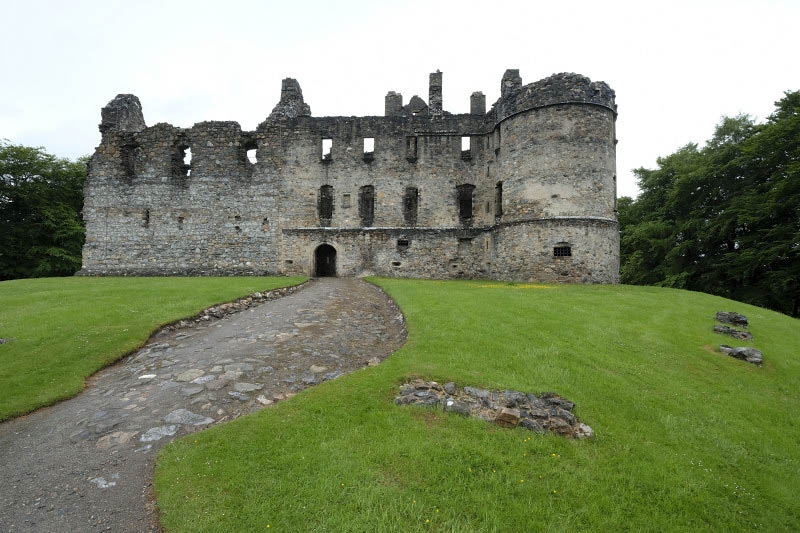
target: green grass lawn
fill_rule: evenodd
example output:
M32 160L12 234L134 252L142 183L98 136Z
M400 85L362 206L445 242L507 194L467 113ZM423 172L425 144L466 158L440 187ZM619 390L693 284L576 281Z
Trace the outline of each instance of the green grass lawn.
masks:
M561 286L548 288L481 282L454 282L377 279L397 301L408 320L408 343L383 363L316 387L253 415L177 441L161 451L156 470L156 490L163 523L171 531L265 531L358 531L386 531L745 530L794 531L800 521L800 322L777 313L704 294L669 289L623 286ZM555 391L576 402L576 415L595 429L596 438L580 441L498 428L483 422L422 408L394 406L395 387L410 376L495 388L511 388L530 392ZM762 369L714 352L712 347L736 341L710 332L717 309L744 312L766 361Z
M181 318L191 316L214 304L233 300L250 293L300 283L304 278L236 277L214 278L89 278L75 277L4 281L0 283L0 338L14 338L14 342L0 345L0 421L73 396L81 390L86 377L142 345L159 326Z

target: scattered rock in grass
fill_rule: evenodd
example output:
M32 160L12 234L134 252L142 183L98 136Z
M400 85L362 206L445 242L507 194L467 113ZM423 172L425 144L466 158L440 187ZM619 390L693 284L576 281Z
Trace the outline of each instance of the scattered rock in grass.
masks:
M0 338L0 345L11 343L14 339L10 338Z
M594 435L592 428L578 420L572 412L576 404L553 392L545 392L538 396L534 394L511 390L491 391L468 386L459 389L456 383L448 382L443 386L435 382L418 379L401 385L397 396L394 401L396 405L417 405L433 407L441 406L442 410L485 420L507 428L520 427L541 434L549 432L572 438L588 438Z
M737 359L748 361L747 362L761 366L763 361L762 352L756 349L749 347L732 347L724 344L719 346L721 351Z
M172 424L203 425L209 424L215 422L212 418L194 413L186 409L177 409L169 413L165 418L165 422Z
M373 357L367 361L368 366L376 366L380 364L381 360L377 357Z
M728 335L740 340L752 340L753 338L752 334L748 332L739 330L727 326L713 325L713 331L717 333Z
M716 312L716 320L720 322L725 323L731 324L737 326L748 327L748 322L747 317L738 313L734 312Z

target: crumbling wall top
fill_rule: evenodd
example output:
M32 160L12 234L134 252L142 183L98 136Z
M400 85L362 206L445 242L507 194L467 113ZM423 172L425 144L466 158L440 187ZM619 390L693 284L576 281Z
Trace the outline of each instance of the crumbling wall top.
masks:
M281 96L279 102L272 111L270 118L286 117L287 118L295 118L299 116L311 116L310 106L304 102L302 91L300 86L297 80L292 78L286 78L282 80Z
M101 122L99 128L102 134L109 130L114 130L128 132L138 132L144 130L146 126L143 116L142 108L139 98L132 94L119 94L101 109Z

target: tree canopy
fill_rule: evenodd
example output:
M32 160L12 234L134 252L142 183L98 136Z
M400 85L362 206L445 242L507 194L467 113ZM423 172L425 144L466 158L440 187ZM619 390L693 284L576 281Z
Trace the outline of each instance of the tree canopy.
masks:
M43 148L28 147L0 141L0 280L33 277L73 275L81 266L81 249L84 242L84 226L81 216L83 201L83 187L86 177L86 158L75 162L59 158L45 152Z
M703 291L774 309L798 317L800 302L800 92L789 91L776 105L774 113L762 125L745 115L723 118L703 149L692 143L657 161L658 169L635 169L641 193L637 199L622 197L618 203L622 254L621 276L624 283L658 285Z

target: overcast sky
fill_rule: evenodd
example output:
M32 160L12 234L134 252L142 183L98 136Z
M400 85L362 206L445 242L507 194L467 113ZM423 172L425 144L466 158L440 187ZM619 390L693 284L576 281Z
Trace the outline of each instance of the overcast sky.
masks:
M161 121L184 127L206 120L237 120L244 129L255 129L279 99L281 78L297 77L313 115L382 115L386 91L402 92L405 103L415 93L427 100L428 72L443 70L443 107L453 113L468 112L471 92L484 91L489 105L498 98L501 77L506 68L518 68L526 84L559 72L576 72L607 83L616 91L619 115L617 124L619 195L636 195L633 167L655 168L656 159L689 142L705 142L721 116L747 113L763 120L786 90L800 90L799 1L601 1L439 2L432 0L294 2L244 1L70 1L0 0L0 137L15 143L44 147L53 154L72 158L92 153L99 140L100 108L119 93L134 93L140 98L148 126Z

